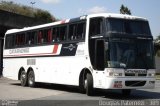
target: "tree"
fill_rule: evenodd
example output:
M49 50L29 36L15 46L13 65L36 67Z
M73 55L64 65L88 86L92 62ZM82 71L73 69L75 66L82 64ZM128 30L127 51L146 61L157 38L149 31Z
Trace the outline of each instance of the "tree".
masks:
M41 11L39 8L39 11L38 9L36 13L34 13L34 17L38 19L44 20L44 19L48 22L52 22L56 20L48 11Z
M36 8L32 8L32 7L19 4L15 3L12 1L2 1L4 0L0 1L0 9L3 10L15 13L26 16L31 17L42 20L46 20L46 22L51 22L56 21L56 18L49 13L48 11Z
M126 14L131 15L131 12L129 8L128 10L128 7L123 5L123 3L120 8L120 14Z
M158 35L154 41L155 54L156 56L160 57L160 35Z
M155 42L158 43L160 46L160 34L156 37Z

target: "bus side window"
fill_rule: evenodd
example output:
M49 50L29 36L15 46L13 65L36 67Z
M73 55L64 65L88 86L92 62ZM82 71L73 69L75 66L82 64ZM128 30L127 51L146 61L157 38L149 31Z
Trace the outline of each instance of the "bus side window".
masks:
M39 31L38 34L38 44L44 43L43 42L43 31Z
M36 36L37 36L36 32L28 32L26 36L26 43L27 45L31 45L36 44Z
M14 44L10 47L15 47L16 45L16 36L15 33L12 37L13 41L11 44Z
M66 40L67 32L67 27L65 26L63 26L59 28L59 40L62 41Z
M56 38L56 28L53 28L52 31L52 39L53 37L52 42L55 42Z
M23 46L25 42L25 33L20 33L22 34L16 34L16 46Z
M7 35L5 39L5 49L11 48L10 47L10 38L12 37L9 37L13 35Z
M47 29L43 30L43 39L44 41L42 42L47 43L51 43L52 39L51 33L51 29Z
M33 31L35 32L32 32L32 41L31 39L32 43L33 44L37 44L37 31Z
M11 48L13 48L15 44L14 41L15 41L14 37L15 39L15 35L7 35L5 39L5 47L6 49Z
M22 47L25 43L25 33L21 34L21 45Z
M42 38L43 36L43 41L41 42L46 43L47 43L47 34L48 34L46 29L44 31L43 29L43 34Z
M73 40L76 39L76 34L77 24L72 24L70 25L69 26L69 33L68 38L69 40Z
M59 40L59 28L57 27L55 28L53 28L52 33L52 38L53 38L52 42L58 42Z
M51 43L52 41L52 37L51 30L50 28L47 32L47 39L48 43Z
M16 34L15 38L16 36L15 41L15 45L16 47L19 43L19 39L18 36L20 35Z
M31 38L31 32L28 32L26 35L26 40L25 44L28 45L32 44L31 43L30 36Z
M92 36L97 35L102 33L103 29L103 18L94 18L90 20L90 22L89 35Z
M85 37L85 23L80 23L78 24L77 25L77 29L76 38L80 40L80 39L84 39Z
M19 35L17 33L16 38L16 46L20 45L19 44Z

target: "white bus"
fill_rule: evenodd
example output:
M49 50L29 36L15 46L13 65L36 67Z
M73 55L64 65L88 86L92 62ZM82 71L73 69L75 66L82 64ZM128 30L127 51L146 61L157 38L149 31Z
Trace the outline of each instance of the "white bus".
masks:
M95 88L102 89L121 89L124 95L129 95L132 89L150 89L154 88L155 84L155 68L154 59L153 44L153 40L147 19L139 17L126 15L105 13L98 14L94 14L83 16L77 18L60 21L42 25L20 29L15 29L7 31L5 36L4 53L4 65L3 76L11 79L20 80L22 86L27 86L34 87L36 82L52 83L59 84L78 86L83 93L87 92L87 95L93 95L95 91Z

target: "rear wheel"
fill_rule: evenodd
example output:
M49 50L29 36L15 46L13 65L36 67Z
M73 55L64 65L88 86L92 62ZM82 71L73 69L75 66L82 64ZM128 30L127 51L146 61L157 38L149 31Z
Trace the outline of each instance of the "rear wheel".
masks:
M122 94L125 96L130 96L131 92L131 89L122 89Z
M33 71L30 71L28 74L28 86L30 87L34 87L35 85L35 76Z
M21 86L27 86L27 76L25 72L26 71L22 71L20 75L20 78Z

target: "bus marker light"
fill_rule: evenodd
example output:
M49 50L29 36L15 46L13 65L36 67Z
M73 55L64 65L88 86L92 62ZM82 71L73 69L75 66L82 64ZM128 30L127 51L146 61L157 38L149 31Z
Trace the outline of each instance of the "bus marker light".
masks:
M155 84L155 81L149 81L149 84Z

